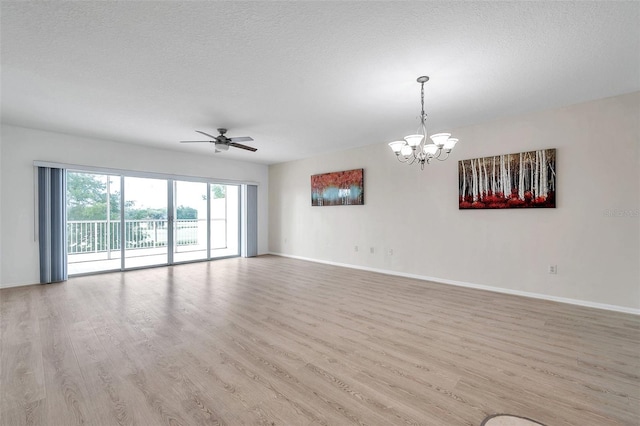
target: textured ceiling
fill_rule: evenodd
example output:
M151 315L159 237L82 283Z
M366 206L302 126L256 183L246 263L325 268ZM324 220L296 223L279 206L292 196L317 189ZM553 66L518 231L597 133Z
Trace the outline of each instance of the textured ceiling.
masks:
M420 100L417 76L428 75L432 78L425 86L429 133L527 112L640 90L640 2L138 2L1 2L1 44L2 122L10 124L214 156L212 145L179 145L178 140L199 139L196 129L215 134L216 127L229 127L228 136L253 136L257 153L231 149L224 157L269 164L360 146L385 143L416 131Z

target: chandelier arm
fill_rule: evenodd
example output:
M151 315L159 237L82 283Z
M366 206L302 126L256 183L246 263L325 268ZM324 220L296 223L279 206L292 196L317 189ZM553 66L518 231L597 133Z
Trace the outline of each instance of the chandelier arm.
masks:
M441 154L442 151L441 151L436 158L437 160L442 161L446 161L448 159L449 155L449 153L446 153L446 156L444 158L440 158Z
M417 151L417 147L413 147L413 153L412 151L413 160L411 164L412 164L418 161L418 162L422 160L420 158L417 154L418 150Z
M417 158L414 154L412 157L407 157L399 155L397 155L397 159L402 163L404 163L410 165L414 164L416 162Z

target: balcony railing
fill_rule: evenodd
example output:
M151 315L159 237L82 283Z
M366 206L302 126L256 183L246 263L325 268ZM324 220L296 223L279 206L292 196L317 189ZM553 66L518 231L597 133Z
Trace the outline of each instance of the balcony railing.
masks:
M94 253L121 250L121 221L93 220L82 220L80 221L67 221L68 254ZM166 247L168 243L167 219L150 219L148 220L125 220L124 236L126 249L140 249ZM180 219L174 221L175 237L175 246L206 245L206 219ZM217 222L225 222L225 219L212 219L212 227Z

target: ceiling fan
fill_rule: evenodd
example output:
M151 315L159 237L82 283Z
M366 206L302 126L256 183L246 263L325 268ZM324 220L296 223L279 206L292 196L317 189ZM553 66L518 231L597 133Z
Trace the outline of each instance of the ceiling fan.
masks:
M180 143L215 143L215 153L226 151L231 147L239 148L253 152L257 151L257 149L249 146L238 143L239 142L253 141L253 138L249 137L233 137L231 138L224 136L228 129L224 128L219 128L216 130L220 133L217 137L198 130L195 131L212 139L211 140L197 141L180 141Z

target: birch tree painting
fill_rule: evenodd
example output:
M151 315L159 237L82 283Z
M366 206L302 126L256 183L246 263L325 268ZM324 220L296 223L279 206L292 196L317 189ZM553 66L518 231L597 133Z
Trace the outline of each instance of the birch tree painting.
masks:
M489 209L537 207L542 208L555 208L556 174L556 149L551 149L541 150L459 161L459 209Z

